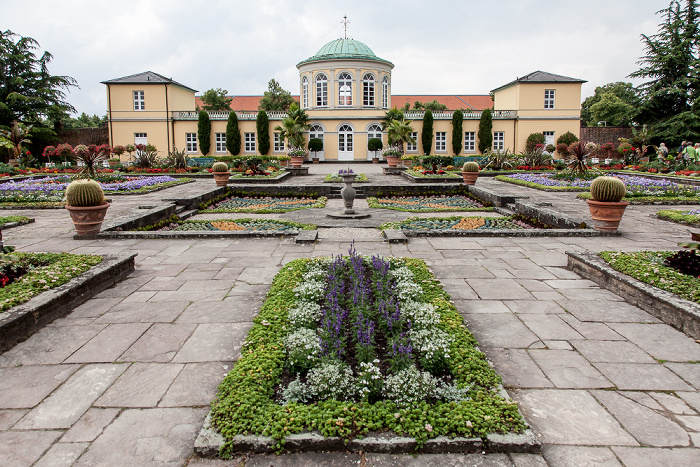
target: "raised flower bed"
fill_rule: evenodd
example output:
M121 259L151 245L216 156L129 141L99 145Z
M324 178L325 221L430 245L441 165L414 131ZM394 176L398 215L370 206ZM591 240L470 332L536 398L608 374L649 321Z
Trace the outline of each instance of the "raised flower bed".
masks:
M35 220L31 218L24 216L2 216L0 219L0 229L6 229L23 225L34 222Z
M657 217L665 220L697 227L700 227L700 209L695 209L691 210L662 210L657 213Z
M415 197L390 197L386 198L370 197L367 199L369 207L395 210L409 212L428 212L451 211L494 211L493 207L487 206L480 201L470 196L417 196Z
M324 208L327 200L326 197L313 198L307 197L275 197L263 196L259 197L247 196L240 196L232 195L212 202L212 203L200 206L200 212L207 212L230 213L238 212L261 213L281 213L295 210L313 208Z
M473 216L469 217L457 216L449 217L437 217L429 218L411 217L399 222L392 222L384 223L379 227L383 230L390 229L413 230L441 231L456 230L501 230L505 229L512 230L535 229L536 227L518 216L496 217L483 217ZM537 226L541 228L545 226Z
M252 219L245 218L241 219L199 220L181 220L173 218L151 226L135 229L139 231L286 231L315 230L316 226L312 224L305 224L284 220Z
M241 448L239 434L271 438L271 449L283 451L286 438L295 433L316 432L326 441L376 435L411 437L419 448L429 439L440 436L485 438L491 433L518 433L526 428L515 404L503 398L498 389L500 379L490 366L449 298L421 260L372 257L363 257L351 250L349 257L301 259L290 262L278 273L242 349L240 358L222 383L211 413L211 422L225 438L220 454L228 455ZM328 450L327 444L319 444L319 450Z

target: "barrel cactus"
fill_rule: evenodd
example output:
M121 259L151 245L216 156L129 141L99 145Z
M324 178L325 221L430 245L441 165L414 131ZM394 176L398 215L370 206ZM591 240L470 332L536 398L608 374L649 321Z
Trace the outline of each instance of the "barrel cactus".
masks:
M479 170L479 165L477 162L469 161L470 162L465 162L462 168L463 173L464 172L478 172Z
M69 206L83 207L92 206L100 206L105 200L103 190L99 183L90 179L79 179L71 182L67 187L65 192L66 202Z
M213 164L212 169L213 172L226 172L228 171L228 167L226 163L224 162L217 162Z
M594 200L602 202L620 202L624 197L626 190L624 182L617 177L602 176L593 180L590 187L591 196Z

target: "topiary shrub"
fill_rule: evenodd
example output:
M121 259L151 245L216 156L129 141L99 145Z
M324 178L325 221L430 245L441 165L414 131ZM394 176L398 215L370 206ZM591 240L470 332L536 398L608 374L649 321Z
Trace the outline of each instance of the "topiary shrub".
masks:
M314 158L316 157L316 153L323 150L323 140L319 138L311 138L308 143L308 150L314 152Z
M462 111L458 109L453 112L452 125L452 145L453 153L455 156L460 154L462 150L463 146L462 142L464 137L463 132L463 123L464 117Z
M233 155L239 155L241 148L241 135L238 123L237 115L235 111L231 111L229 114L226 129L226 147L229 153Z
M557 140L557 148L560 144L564 144L568 146L569 146L573 143L579 141L579 138L575 135L569 131L567 131L567 132L561 135Z
M545 137L543 133L533 133L528 136L526 142L526 146L525 148L526 152L533 152L538 144L544 145L545 141Z
M383 144L381 139L377 138L372 138L368 140L368 151L373 152L375 153L375 157L376 157L376 151L382 150L383 148Z
M269 152L271 144L270 145L269 124L269 119L267 113L263 110L259 110L256 120L257 141L258 151L261 155L265 155Z
M78 179L71 182L67 187L65 192L66 202L69 206L81 207L94 206L100 206L105 200L103 190L99 183L90 179Z
M224 162L217 162L213 164L212 169L213 172L217 172L219 173L228 171L228 167L226 163Z
M479 170L479 164L473 161L467 161L469 162L465 162L462 168L463 173L464 172L478 172Z
M623 198L626 192L626 188L624 182L618 178L614 177L603 176L595 179L592 181L590 188L591 195L594 200L602 202L620 202Z
M421 136L421 141L422 147L424 154L428 155L432 152L433 136L433 116L431 110L426 110L424 114L423 120L423 124Z
M493 141L493 135L492 131L493 127L491 109L487 108L482 113L480 120L478 132L478 148L480 153L484 154L487 150L491 148Z
M208 154L210 150L211 144L211 122L207 111L203 110L199 112L198 125L198 132L197 134L200 152L204 155Z

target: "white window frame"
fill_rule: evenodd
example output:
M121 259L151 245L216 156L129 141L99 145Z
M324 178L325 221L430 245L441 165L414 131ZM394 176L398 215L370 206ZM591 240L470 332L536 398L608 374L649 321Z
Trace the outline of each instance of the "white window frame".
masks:
M189 154L197 154L198 150L197 133L185 133L186 151Z
M382 83L382 91L383 107L384 109L388 109L389 103L389 98L388 100L389 92L389 82L388 77L384 76Z
M145 96L144 91L133 91L133 95L134 111L145 111Z
M353 99L352 90L352 77L348 72L344 72L339 75L338 80L338 107L348 107L352 106Z
M338 133L338 147L339 151L350 152L354 151L354 131L349 125L345 124L339 128Z
M411 132L410 134L411 138L416 142L412 144L409 142L406 143L406 151L411 153L419 151L418 150L418 133L416 132Z
M309 84L308 79L305 75L302 80L302 108L307 109L309 106Z
M442 153L447 152L447 145L446 132L436 132L435 135L435 149L436 153Z
M555 90L553 89L545 89L544 100L544 109L554 109L555 107Z
M316 107L328 107L328 79L326 75L322 73L317 75L316 80Z
M244 132L244 151L247 153L256 153L256 133L252 132Z
M281 133L279 132L274 132L273 136L274 142L274 152L284 152L285 150L285 142L283 138L281 138Z
M226 143L226 133L221 133L217 132L216 134L215 132L215 152L218 153L225 153L227 152Z
M366 73L363 77L363 106L370 107L375 107L375 81L374 76L370 73Z
M504 150L505 148L505 132L501 131L497 131L493 133L493 150Z
M470 131L472 132L465 132L464 141L464 153L476 153L476 132Z

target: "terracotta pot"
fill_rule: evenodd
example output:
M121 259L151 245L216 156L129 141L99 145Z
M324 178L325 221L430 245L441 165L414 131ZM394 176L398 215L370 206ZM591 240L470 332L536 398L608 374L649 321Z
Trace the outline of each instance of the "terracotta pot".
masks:
M66 205L65 207L69 212L74 224L76 231L78 235L95 235L99 233L108 208L111 205L107 202L105 202L97 206L92 206L82 207Z
M386 159L389 167L397 167L400 160L400 157L392 156L386 156Z
M320 160L319 158L313 158L312 160L314 164L319 164Z
M462 172L463 179L465 184L468 185L474 185L479 175L479 172Z
M304 159L304 157L302 156L291 156L291 159L292 167L297 168L301 167L303 163Z
M631 203L627 202L603 202L590 199L585 201L588 203L591 216L596 230L607 231L616 231L626 208Z
M230 176L230 172L226 171L227 172L212 172L217 186L227 186Z
M375 157L376 158L372 158L372 163L377 164L379 161L379 159Z

